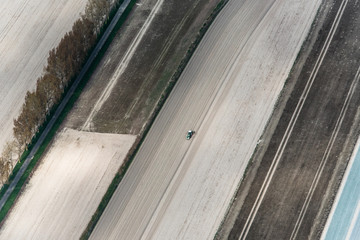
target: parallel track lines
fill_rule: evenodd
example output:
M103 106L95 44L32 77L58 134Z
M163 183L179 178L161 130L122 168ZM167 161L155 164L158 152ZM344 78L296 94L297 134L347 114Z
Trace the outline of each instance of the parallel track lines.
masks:
M329 142L323 156L320 164L317 170L309 191L307 195L304 203L301 210L291 236L290 239L295 239L297 235L302 222L310 202L319 181L324 168L327 162L332 148L344 118L346 112L348 108L351 97L353 96L356 84L359 82L360 76L360 67L359 67L356 74L342 108Z
M150 14L134 39L126 52L116 71L111 78L110 81L102 93L81 129L83 131L91 131L91 125L94 117L101 108L105 102L109 97L113 89L118 81L117 81L124 71L132 58L136 50L144 36L147 30L161 7L164 0L158 0L155 5Z
M126 113L124 118L127 119L129 118L136 105L137 105L146 88L149 84L149 80L157 69L161 62L164 58L170 47L173 43L175 38L179 36L178 35L181 29L187 20L190 14L190 12L188 12L177 27L171 31L171 32L167 38L163 49L161 53L155 62L153 67L150 72L141 86L138 96L134 99L131 105ZM194 1L194 8L198 5L199 1L199 0L195 1L197 2ZM144 129L145 125L144 123L143 127Z
M314 81L320 67L326 54L337 28L346 6L349 0L344 0L341 4L330 30L323 47L315 64L310 76L302 93L299 101L292 116L283 138L276 153L273 161L268 171L264 181L258 195L247 219L243 229L238 239L245 239L249 231L253 221L256 215L266 193L274 174L292 132L299 115L302 109L306 99Z

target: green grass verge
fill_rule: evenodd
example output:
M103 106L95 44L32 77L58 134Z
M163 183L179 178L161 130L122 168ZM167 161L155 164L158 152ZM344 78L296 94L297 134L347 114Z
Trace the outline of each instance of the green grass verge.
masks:
M214 9L199 31L194 41L190 46L186 54L180 63L178 67L172 76L158 102L144 130L140 135L134 144L132 149L130 149L129 153L119 171L115 176L106 192L101 201L98 207L80 238L82 240L87 240L90 236L105 209L109 202L113 194L123 178L146 136L160 111L166 100L169 96L176 83L187 64L194 53L201 40L204 36L209 27L223 7L224 7L228 0L221 0L218 4Z
M30 152L30 151L26 150L22 155L20 159L20 161L18 161L9 177L8 182L4 184L1 188L0 193L0 197L1 199L7 190L10 184L9 183L13 180L20 169L26 158Z
M42 132L45 128L48 122L50 121L51 117L55 111L56 109L56 107L55 107L44 122L42 126L41 126L36 134L32 139L30 143L27 147L27 148L22 154L19 160L16 164L9 177L7 183L6 183L1 187L0 194L0 199L1 199L7 190L10 184L17 174L24 162L27 157L30 153L34 144L36 143L41 135ZM0 221L1 223L1 219Z
M26 181L49 144L55 135L61 124L66 117L69 112L72 108L74 104L79 97L86 84L95 70L98 64L102 58L116 34L119 30L126 19L136 1L134 0L129 5L127 9L126 9L113 30L109 36L109 37L88 70L84 77L79 84L74 93L67 104L59 117L56 121L52 129L51 129L31 161L27 169L22 176L11 194L1 210L0 211L0 222L2 223L12 206ZM0 199L4 195L10 184L20 169L26 158L29 154L33 146L37 141L46 125L51 118L57 107L55 107L39 131L28 146L28 150L24 151L20 159L14 168L9 178L8 183L3 185L0 191ZM113 18L116 12L115 10L111 12L110 18ZM123 1L119 1L116 8L117 10ZM107 26L103 28L99 40ZM111 20L107 21L107 25L110 24ZM62 95L65 96L66 92Z

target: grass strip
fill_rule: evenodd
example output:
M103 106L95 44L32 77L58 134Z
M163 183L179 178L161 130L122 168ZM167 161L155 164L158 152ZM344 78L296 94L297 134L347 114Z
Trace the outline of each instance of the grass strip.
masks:
M56 121L52 129L51 129L31 161L28 167L7 200L0 212L0 225L2 224L8 212L11 208L18 196L24 184L32 172L38 161L55 135L61 124L79 97L86 84L95 70L116 34L124 23L132 7L136 2L136 0L132 0L122 15L111 33L105 43L92 63L89 69L79 84L59 117ZM24 161L31 151L32 147L37 141L46 125L51 119L57 108L55 107L39 131L34 137L29 145L27 150L24 151L20 159L14 168L9 178L8 183L3 185L0 191L0 198L2 198L9 186L11 181L12 181L20 169ZM98 38L99 41L102 35L105 31L112 18L114 17L117 10L123 1L119 1L116 7L116 9L111 12L109 19ZM66 92L62 95L65 96Z
M185 55L181 61L178 67L172 76L161 96L143 131L138 137L129 152L118 172L113 179L101 201L98 207L80 238L82 240L87 240L90 236L101 216L109 202L116 189L125 175L131 163L135 157L151 127L160 111L166 100L169 96L171 92L186 66L206 32L218 14L228 1L229 0L221 0L213 10L210 15L202 26L195 38L195 39L189 47Z

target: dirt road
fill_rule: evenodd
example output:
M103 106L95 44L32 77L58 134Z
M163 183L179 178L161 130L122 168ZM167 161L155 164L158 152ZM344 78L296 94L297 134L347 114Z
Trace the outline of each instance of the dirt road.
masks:
M312 1L307 3L259 0L260 1L230 1L213 24L195 53L149 132L141 148L94 230L91 239L138 239L142 238L167 239L176 238L195 239L213 237L260 137L302 43L306 36L319 5L320 1ZM197 132L189 142L184 138L188 129L193 129Z

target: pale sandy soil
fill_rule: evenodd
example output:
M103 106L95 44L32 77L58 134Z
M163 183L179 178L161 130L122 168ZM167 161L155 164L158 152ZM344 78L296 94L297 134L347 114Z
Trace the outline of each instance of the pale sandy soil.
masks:
M34 89L38 77L40 76L45 65L49 50L58 45L59 42L65 33L71 29L73 22L80 17L80 13L84 11L87 0L48 0L44 1L40 0L2 0L0 10L0 99L0 152L7 140L11 139L13 124L13 119L17 117L23 104L26 91Z
M105 134L84 132L68 129L64 129L57 137L54 143L42 160L42 162L36 171L2 227L0 234L0 239L78 239L91 218L123 160L135 140L135 136L131 135Z
M126 175L119 186L92 234L91 239L209 239L213 238L240 181L246 167L267 122L295 59L306 36L321 1L272 0L242 1L232 0L218 17L203 40L159 115ZM184 140L188 129L193 129L197 132L191 141Z
M209 239L213 238L229 204L241 177L268 120L273 110L277 97L281 90L314 17L321 1L302 2L291 0L293 1L276 1L257 27L235 62L233 68L229 73L230 79L220 97L221 101L216 108L217 112L208 114L209 118L205 120L203 126L206 131L201 136L201 144L190 147L188 158L183 159L190 166L184 166L184 170L179 172L180 183L175 180L167 198L159 209L164 215L156 216L155 224L151 226L155 232L146 236L155 239ZM198 131L202 133L202 127Z

